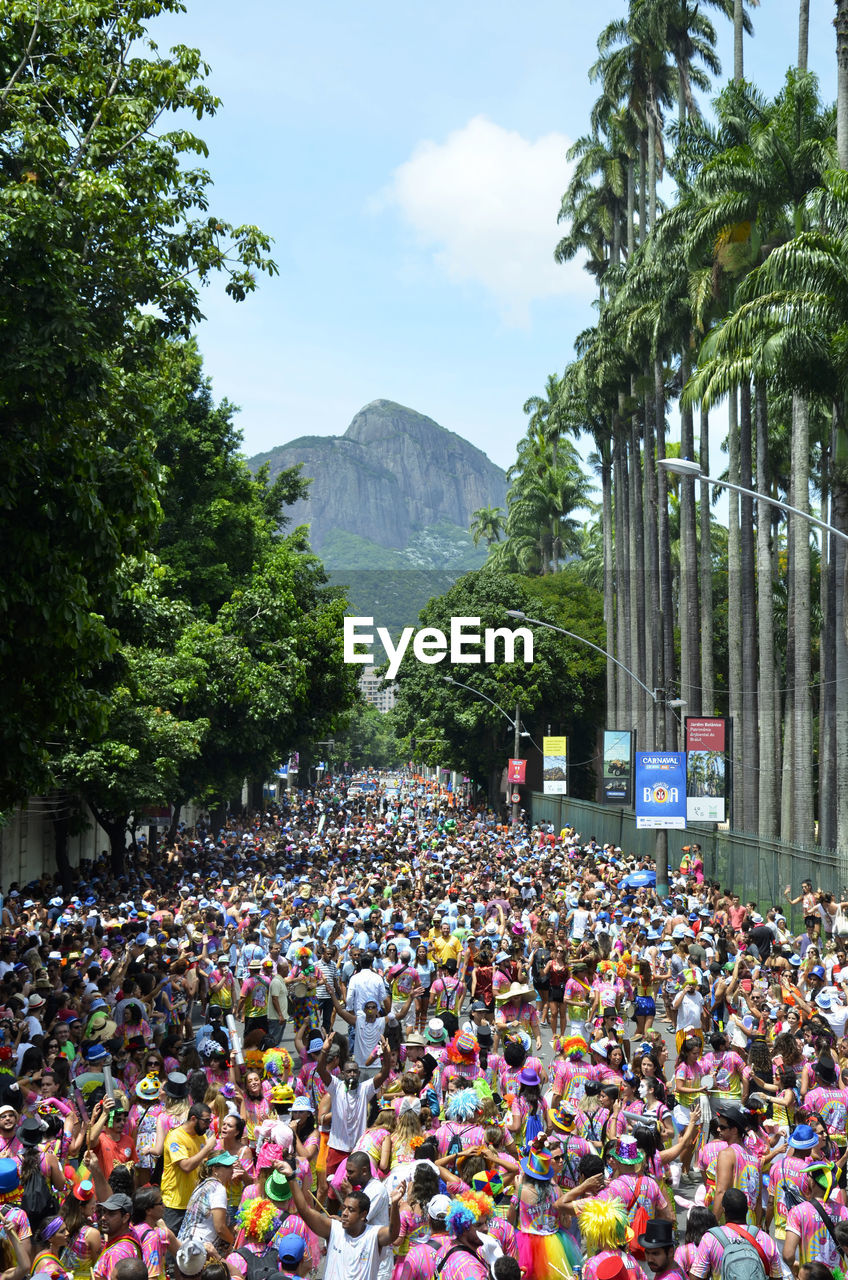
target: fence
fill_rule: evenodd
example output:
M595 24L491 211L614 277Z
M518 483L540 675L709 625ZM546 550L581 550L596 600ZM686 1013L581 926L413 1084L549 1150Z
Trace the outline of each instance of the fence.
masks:
M719 881L720 885L738 893L743 902L756 901L761 909L785 903L784 888L790 886L794 897L798 896L802 880L810 879L814 886L841 899L848 898L848 857L845 852L833 852L795 846L783 842L691 823L685 831L668 830L669 867L676 867L682 858L682 846L695 842L700 844L707 878ZM622 807L606 806L565 796L544 795L533 791L530 806L533 823L550 822L558 832L565 825L574 826L586 840L593 836L602 844L610 842L628 852L653 858L656 831L636 829L635 813ZM800 915L795 911L795 923L800 924Z

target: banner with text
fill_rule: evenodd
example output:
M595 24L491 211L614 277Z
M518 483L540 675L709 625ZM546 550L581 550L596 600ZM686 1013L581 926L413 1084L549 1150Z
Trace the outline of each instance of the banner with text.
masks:
M603 745L603 766L602 795L603 803L613 805L632 805L632 761L633 739L632 731L605 730Z
M637 752L635 756L635 808L637 829L686 829L686 768L685 753L655 751L651 752Z
M687 818L692 821L723 823L727 816L727 723L725 717L685 717L685 725Z
M543 741L543 794L568 794L567 773L568 739L564 736L544 736Z
M526 759L510 758L508 762L508 782L515 784L522 785L525 783L526 769Z

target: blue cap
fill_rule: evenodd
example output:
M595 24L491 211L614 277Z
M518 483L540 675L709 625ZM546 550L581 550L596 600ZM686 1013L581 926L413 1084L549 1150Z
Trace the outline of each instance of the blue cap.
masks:
M278 1257L281 1264L286 1267L293 1268L299 1265L303 1258L306 1247L304 1239L296 1233L289 1233L279 1238L277 1244Z
M810 972L810 976L825 979L825 971L823 967L819 965L817 965L812 968Z

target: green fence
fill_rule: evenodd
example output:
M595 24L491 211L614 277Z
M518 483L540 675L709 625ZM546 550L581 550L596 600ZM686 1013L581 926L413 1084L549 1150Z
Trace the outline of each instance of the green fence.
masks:
M700 843L707 877L738 893L742 901L756 901L761 909L785 903L784 888L791 885L792 896L797 897L803 880L810 879L815 887L848 899L848 857L845 853L798 847L782 842L691 823L685 831L669 830L668 835L669 865L672 869L680 864L683 844ZM555 796L532 792L530 806L533 822L552 822L557 832L567 825L574 826L584 841L593 836L602 844L611 842L626 852L653 857L656 831L636 829L635 813L623 808L601 805L565 796ZM796 909L795 924L801 923Z

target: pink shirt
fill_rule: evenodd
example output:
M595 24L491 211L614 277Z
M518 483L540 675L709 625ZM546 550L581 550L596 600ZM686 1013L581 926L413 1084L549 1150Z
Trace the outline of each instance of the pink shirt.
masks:
M445 1235L432 1235L428 1241L418 1243L412 1246L404 1258L398 1260L393 1276L393 1280L434 1280L438 1262L453 1242Z
M690 1273L694 1280L704 1280L711 1275L717 1277L721 1274L722 1243L711 1230L704 1235L698 1247L697 1255ZM768 1234L757 1228L746 1227L748 1234L752 1236L763 1251L768 1262L767 1275L773 1280L780 1280L782 1273L781 1256L775 1243ZM729 1237L739 1233L734 1231L734 1225L723 1224L719 1229Z
M654 1217L658 1209L667 1207L667 1201L658 1183L651 1176L627 1174L616 1178L598 1194L597 1199L606 1200L618 1196L627 1208L629 1224L633 1221L637 1208L641 1206L645 1208L649 1219ZM638 1198L636 1194L637 1183L639 1187Z
M812 1261L819 1261L832 1270L839 1262L839 1256L827 1229L811 1203L805 1202L789 1210L786 1228L787 1235L792 1233L799 1237L798 1256L800 1266ZM848 1210L843 1206L829 1201L825 1209L832 1221L837 1222L847 1220Z

